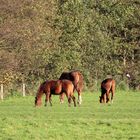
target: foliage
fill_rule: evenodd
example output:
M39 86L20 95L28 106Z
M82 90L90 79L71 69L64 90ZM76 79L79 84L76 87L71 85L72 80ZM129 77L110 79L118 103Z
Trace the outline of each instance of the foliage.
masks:
M126 73L128 73L132 76L130 80L131 86L135 88L140 85L140 79L139 64L140 58L135 56L135 50L139 50L140 42L139 31L140 33L140 4L138 0L133 1L129 0L112 0L114 1L106 0L56 0L42 0L38 1L24 0L16 0L13 2L9 0L1 0L0 9L2 11L0 14L0 68L0 79L1 83L10 82L12 81L11 77L18 77L14 80L21 79L22 74L22 81L31 82L42 81L48 79L57 79L63 71L77 70L78 69L83 73L85 81L85 85L89 88L93 89L98 81L107 77L107 75L122 75L124 81ZM10 75L7 81L4 81L5 75Z

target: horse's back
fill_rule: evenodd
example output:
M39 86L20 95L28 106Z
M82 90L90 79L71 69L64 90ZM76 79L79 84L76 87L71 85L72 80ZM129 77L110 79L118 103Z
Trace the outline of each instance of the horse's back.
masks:
M111 78L110 78L103 80L101 84L101 88L106 90L110 90L111 88L115 88L115 80Z
M55 94L60 94L62 91L62 84L61 80L51 80L50 83L50 88L52 93Z
M59 80L65 80L66 79L67 80L74 81L74 77L72 76L70 72L63 72L60 77Z
M64 79L66 80L61 80L62 82L63 91L65 92L69 91L67 92L73 92L74 88L74 86L72 82L73 81L68 80Z
M81 91L83 88L83 76L80 71L76 70L76 71L67 72L63 72L60 77L59 79L62 80L66 79L72 81L73 85L74 83L75 88L76 88Z
M74 87L72 82L69 80L49 80L51 81L47 81L45 84L45 88L44 86L45 90L45 92L51 92L51 94L56 94L54 95L60 94L64 92L71 91L73 91Z

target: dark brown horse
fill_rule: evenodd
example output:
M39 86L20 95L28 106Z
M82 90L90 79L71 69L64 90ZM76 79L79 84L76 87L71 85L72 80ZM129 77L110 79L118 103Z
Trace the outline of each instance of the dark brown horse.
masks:
M110 95L109 97L110 91L112 93L111 96L111 101L113 104L113 99L115 92L115 80L111 79L113 78L110 78L103 80L101 84L101 90L100 103L108 103L109 100L110 102Z
M38 90L37 94L35 98L35 106L40 106L41 104L41 99L43 94L45 93L46 97L45 101L45 105L46 107L48 102L50 102L51 107L52 106L51 97L52 94L56 95L60 95L64 93L65 93L68 99L69 107L71 103L71 99L73 100L74 104L74 106L76 106L76 102L75 99L76 101L74 94L74 86L72 82L68 80L50 80L52 81L47 81L41 84Z
M83 87L83 76L80 71L73 71L69 72L63 72L60 77L59 80L67 79L68 80L72 81L72 82L74 86L74 90L76 90L78 94L78 104L81 104L82 102L81 91L82 93ZM60 102L63 102L64 98L64 94L63 93L60 97Z

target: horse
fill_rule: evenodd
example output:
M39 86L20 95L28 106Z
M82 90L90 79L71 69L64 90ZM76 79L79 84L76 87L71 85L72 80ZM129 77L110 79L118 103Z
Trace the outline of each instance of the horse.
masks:
M115 80L111 78L110 78L103 80L101 83L101 96L99 96L99 99L100 103L108 103L110 100L110 95L109 97L110 91L112 93L111 96L111 101L113 104L113 99L115 92Z
M82 102L82 100L81 93L83 89L83 76L80 71L76 70L78 71L64 72L62 73L59 79L59 80L63 80L66 79L72 81L72 82L74 86L74 90L76 90L78 94L78 102L79 106ZM60 102L62 103L64 100L64 95L63 93L60 97Z
M66 94L68 101L70 107L71 102L71 98L73 100L74 104L75 107L76 105L76 99L74 95L74 86L72 82L68 80L49 80L51 81L46 81L41 84L37 92L35 99L35 106L40 106L41 104L41 99L43 94L45 93L46 96L45 101L45 105L46 107L48 102L50 102L51 107L52 106L52 102L51 97L53 95L60 95L64 93Z

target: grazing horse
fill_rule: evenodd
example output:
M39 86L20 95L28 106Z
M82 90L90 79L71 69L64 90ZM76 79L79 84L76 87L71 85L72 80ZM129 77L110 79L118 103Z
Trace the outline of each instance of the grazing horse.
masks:
M103 80L101 84L101 96L99 97L100 99L100 103L108 103L109 99L110 101L110 95L109 97L110 91L112 93L111 96L111 101L113 104L113 97L115 93L115 80L111 79L113 78L110 78Z
M71 103L71 99L73 100L74 104L74 106L76 106L76 102L75 99L76 101L74 94L74 86L72 82L68 80L49 80L51 81L47 81L41 84L38 90L37 94L35 98L35 106L40 106L41 104L41 99L43 94L45 93L46 97L45 101L45 105L46 107L48 102L50 102L51 107L52 106L51 97L52 93L54 95L60 95L64 93L65 93L68 99L69 107Z
M59 80L67 79L68 80L72 81L72 82L74 86L74 90L76 90L78 94L78 104L81 104L82 102L81 91L82 93L83 87L83 76L80 71L73 71L69 72L63 72L60 77ZM60 102L62 103L64 100L64 95L63 93L60 97Z

